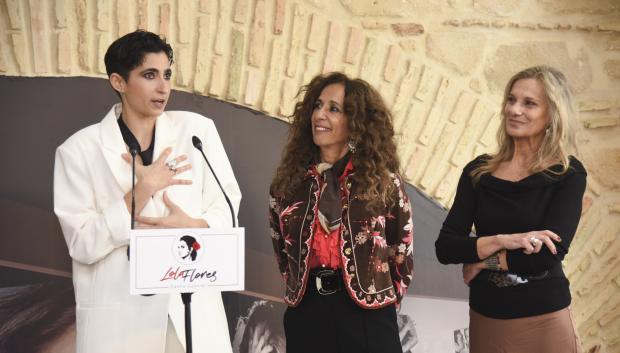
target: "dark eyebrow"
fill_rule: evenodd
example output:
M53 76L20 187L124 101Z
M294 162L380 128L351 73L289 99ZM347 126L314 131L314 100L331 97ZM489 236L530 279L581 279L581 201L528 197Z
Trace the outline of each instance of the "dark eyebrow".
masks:
M150 73L151 72L155 73L159 73L159 70L155 68L148 68L140 72L140 74Z
M329 102L335 105L340 108L342 108L342 106L337 102L333 100L330 100Z

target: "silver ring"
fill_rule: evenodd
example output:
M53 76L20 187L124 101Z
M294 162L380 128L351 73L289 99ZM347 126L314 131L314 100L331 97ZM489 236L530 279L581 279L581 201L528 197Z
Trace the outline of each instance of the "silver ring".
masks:
M529 240L532 246L536 246L539 241L540 241L539 239L535 237L531 237Z
M172 161L168 161L164 164L171 170L175 170L176 164L177 166L177 160L175 159L170 160Z

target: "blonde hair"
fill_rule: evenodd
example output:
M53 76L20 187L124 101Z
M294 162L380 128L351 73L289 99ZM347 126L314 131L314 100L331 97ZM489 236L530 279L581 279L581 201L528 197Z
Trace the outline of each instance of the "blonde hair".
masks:
M558 175L565 173L569 167L569 158L568 149L572 142L572 135L569 123L576 118L576 111L568 83L564 75L556 69L546 66L534 66L521 71L514 75L506 85L502 102L502 122L497 132L498 152L473 169L471 173L472 178L476 183L482 175L496 170L502 162L512 159L514 152L514 140L506 132L506 117L504 109L513 86L518 80L527 79L535 79L542 84L547 101L549 121L545 131L545 135L529 167L531 174L547 170L552 173ZM561 172L555 172L547 169L551 164L555 164L557 160L562 166Z

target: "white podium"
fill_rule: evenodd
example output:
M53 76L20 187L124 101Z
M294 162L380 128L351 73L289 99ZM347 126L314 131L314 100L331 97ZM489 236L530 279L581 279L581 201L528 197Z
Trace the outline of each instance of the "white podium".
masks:
M223 229L203 228L174 228L172 229L137 229L131 230L130 247L130 294L134 295L145 294L197 292L206 287L214 287L221 291L239 291L244 289L244 228L227 228Z

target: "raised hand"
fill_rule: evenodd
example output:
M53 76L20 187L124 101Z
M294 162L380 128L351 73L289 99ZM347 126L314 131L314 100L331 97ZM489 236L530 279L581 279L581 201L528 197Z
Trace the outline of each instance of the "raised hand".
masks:
M144 187L152 194L171 185L190 185L193 181L185 179L176 179L175 176L191 169L191 164L188 163L178 167L175 166L188 159L186 155L180 155L168 162L167 161L172 149L168 146L152 164L148 166L144 166L139 156L136 157L136 173L137 183L136 188L139 183L141 187ZM131 154L125 153L121 156L127 163L132 164Z
M200 227L204 228L208 227L208 223L202 219L195 219L188 216L183 210L183 209L170 200L166 191L163 194L163 201L170 211L169 215L164 217L152 217L136 216L136 221L148 227L161 228L196 228Z
M541 249L543 245L546 245L553 254L557 254L557 250L553 241L560 242L561 238L556 234L549 230L542 230L540 231L532 231L524 233L504 234L498 235L497 238L503 248L510 250L523 248L524 254L529 254L538 253Z

